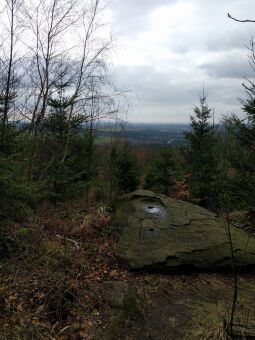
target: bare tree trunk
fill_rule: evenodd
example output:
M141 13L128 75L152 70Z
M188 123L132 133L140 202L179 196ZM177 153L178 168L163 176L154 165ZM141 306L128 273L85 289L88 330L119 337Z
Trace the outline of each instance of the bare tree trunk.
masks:
M227 232L229 240L230 246L231 257L232 267L232 273L234 285L233 294L233 296L229 324L229 331L232 336L233 333L233 326L235 313L237 300L238 296L238 278L236 265L235 261L234 254L233 242L230 227L230 222L229 211L228 202L225 202L225 207L227 222Z
M5 129L6 124L8 123L8 115L10 99L11 79L13 68L13 54L14 34L14 4L15 0L11 0L10 4L7 0L7 5L9 9L10 19L10 49L8 66L7 71L7 75L6 88L4 100L3 119L3 129ZM4 131L6 130L3 130L3 134L4 136Z
M6 27L2 34L3 38L2 44L0 44L0 61L3 66L2 82L1 86L2 104L3 102L2 111L2 133L1 140L3 144L6 137L7 132L6 128L11 114L14 119L15 113L10 111L14 100L15 84L17 80L15 76L15 64L17 61L17 56L15 56L15 50L18 37L20 32L21 26L18 20L22 4L23 4L22 0L5 0L5 14L8 19L7 20Z

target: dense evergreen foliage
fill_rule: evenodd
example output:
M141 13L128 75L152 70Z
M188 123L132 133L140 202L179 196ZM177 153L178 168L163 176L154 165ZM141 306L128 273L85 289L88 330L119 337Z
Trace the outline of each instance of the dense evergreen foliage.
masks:
M232 176L231 180L233 196L234 196L236 201L238 201L251 208L254 208L255 204L255 84L251 82L249 87L246 87L248 98L242 101L244 116L240 118L240 117L234 114L225 120L227 129L232 140L233 146L229 151L229 158L231 166L235 172L235 176Z
M174 174L174 167L173 152L170 146L166 145L160 149L158 156L154 159L152 161L149 165L146 171L144 179L144 188L157 191L162 193L168 196L171 194L171 179Z
M208 107L206 96L203 94L200 98L200 107L196 106L194 109L194 116L191 116L191 131L186 132L185 135L188 145L184 149L184 153L186 160L186 164L189 177L189 186L192 198L196 200L206 207L212 206L212 201L215 197L215 183L217 174L220 155L216 153L216 140L215 133L216 135L215 127L211 124L212 113L212 109Z
M111 152L111 156L113 168L113 175L115 178L115 182L117 185L117 191L125 193L133 191L137 188L139 181L139 170L137 161L134 155L132 154L130 144L125 140L124 143L118 147L114 146Z
M188 144L184 147L176 148L165 145L158 150L154 150L143 169L139 169L139 151L133 152L134 147L125 140L113 139L113 143L108 145L103 153L96 144L96 126L92 123L76 117L71 121L67 118L68 98L63 96L63 91L61 97L49 98L49 114L42 120L40 132L33 134L29 131L29 125L7 124L6 129L8 138L1 145L0 170L0 189L1 205L0 210L1 218L7 218L22 219L34 209L41 200L49 200L56 203L83 195L89 197L95 191L98 198L111 201L119 195L136 189L142 182L144 188L169 195L175 195L179 184L186 182L188 186L190 200L212 209L223 207L221 199L224 192L228 192L234 206L254 206L254 166L255 162L253 148L254 140L254 119L251 100L247 101L243 111L248 114L245 121L233 116L226 120L226 126L229 132L224 138L224 129L217 130L210 122L211 116L211 111L206 102L206 97L200 98L200 106L194 109L195 116L191 118L191 131L184 133Z

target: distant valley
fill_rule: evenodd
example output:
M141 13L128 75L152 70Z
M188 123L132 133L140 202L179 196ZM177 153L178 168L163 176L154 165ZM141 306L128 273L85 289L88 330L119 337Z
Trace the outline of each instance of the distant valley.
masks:
M130 123L123 128L117 127L111 123L101 123L98 129L97 134L97 144L103 144L110 143L112 139L117 138L124 138L128 139L130 143L136 144L159 145L166 144L177 145L181 145L185 144L185 140L183 132L189 130L190 126L187 124L170 124L136 123Z

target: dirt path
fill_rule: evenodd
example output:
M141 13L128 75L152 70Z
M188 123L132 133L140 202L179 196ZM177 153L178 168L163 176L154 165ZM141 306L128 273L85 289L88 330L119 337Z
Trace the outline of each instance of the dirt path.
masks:
M139 279L137 285L141 301L140 312L138 317L128 321L125 328L119 336L119 339L127 339L170 340L215 339L219 339L223 329L223 319L227 317L229 313L232 299L232 282L231 275L209 274L205 274L170 276L148 275ZM249 313L249 322L255 322L255 307L253 302L255 297L255 275L241 275L239 282L239 292L236 319L244 323Z

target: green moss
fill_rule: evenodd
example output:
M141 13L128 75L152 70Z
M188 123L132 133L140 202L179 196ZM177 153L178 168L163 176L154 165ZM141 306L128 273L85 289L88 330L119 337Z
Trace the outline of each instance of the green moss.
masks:
M26 227L21 227L23 228L18 229L16 233L16 236L20 237L24 237L28 236L29 232L29 229Z
M16 337L14 338L25 340L29 340L31 339L31 335L27 329L23 326L19 324L16 324L13 329L13 335L14 333Z

